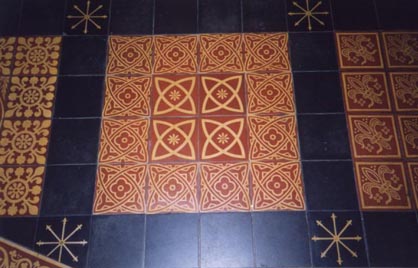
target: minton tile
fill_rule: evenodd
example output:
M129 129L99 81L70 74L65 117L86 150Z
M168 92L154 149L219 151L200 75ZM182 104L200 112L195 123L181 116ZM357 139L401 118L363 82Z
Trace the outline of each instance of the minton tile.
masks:
M313 0L309 1L297 0L287 0L286 3L288 12L287 17L288 27L289 31L321 31L332 30L332 21L330 11L330 4L328 0L324 1Z
M101 35L105 35L108 33L109 13L110 0L98 0L94 1L88 0L70 0L67 1L65 18L64 31L65 34L70 34L83 35L88 34Z
M241 32L241 1L237 0L226 1L220 0L200 0L198 8L198 18L199 22L198 27L200 33L232 33Z
M174 34L197 33L197 9L198 1L194 0L179 0L175 2L168 0L156 0L155 3L155 19L154 34Z
M287 31L286 19L284 14L286 13L285 3L284 0L263 0L259 1L247 0L242 1L243 8L243 28L244 32L270 32Z
M0 18L0 35L3 36L8 36L17 35L18 33L19 20L20 12L20 8L22 4L22 0L5 0L7 1L2 1L1 5Z
M415 207L418 207L418 162L408 162L408 168L409 176L413 192L415 201Z
M400 73L389 73L390 77L392 91L395 104L396 110L401 112L408 111L418 111L418 96L416 92L418 92L418 73L416 72L412 73L408 72L404 72Z
M133 2L129 0L120 0L112 2L111 8L111 14L113 14L110 21L110 34L152 34L153 16L153 11L154 1L150 0L142 0Z
M418 157L418 117L417 115L413 116L404 116L400 115L402 116L398 116L399 126L401 133L401 137L403 144L404 151L406 155L406 157Z
M385 55L387 64L389 68L418 68L418 33L392 33L386 32L382 34L385 47Z
M37 219L36 217L2 217L0 220L0 236L11 241L25 247L29 249L33 249L33 243L35 238Z
M19 33L22 35L61 35L63 28L63 22L65 6L65 1L45 0L23 0L22 3L20 20L19 25Z
M0 40L0 75L7 75L11 74L11 68L13 56L13 54L15 50L15 46L16 38L14 37L1 37Z
M373 0L355 0L347 1L331 0L332 11L333 17L334 26L336 30L376 30L378 27L376 9Z

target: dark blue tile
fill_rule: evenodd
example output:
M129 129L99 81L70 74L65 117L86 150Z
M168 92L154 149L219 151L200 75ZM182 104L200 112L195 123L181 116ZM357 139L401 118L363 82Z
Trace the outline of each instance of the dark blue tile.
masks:
M65 17L64 32L65 34L74 35L106 35L108 32L109 16L109 12L110 0L96 0L92 1L80 0L67 0L67 4ZM85 16L85 14L91 15L90 20L85 21L85 18L79 18L79 16Z
M119 215L117 216L93 216L88 267L93 268L140 268L144 267L144 215Z
M155 19L154 34L163 34L186 33L197 33L197 0L178 0L174 1L170 0L155 0Z
M115 34L152 34L153 19L154 0L138 0L134 1L130 0L112 0L111 13L112 14L110 22L110 33Z
M65 4L65 0L23 0L23 9L21 14L20 25L20 29L19 31L21 35L62 35Z
M286 10L284 0L243 0L243 14L244 32L270 32L285 31L287 30L286 19Z
M145 267L150 268L155 268L178 267L187 268L198 267L198 242L199 220L199 214L170 214L168 215L151 215L147 216L146 240L146 248Z
M37 222L37 218L31 217L12 217L8 218L0 218L0 237L3 237L16 243L26 247L32 249L35 237L36 228Z
M288 27L289 31L300 31L304 32L311 31L332 31L333 28L330 4L329 0L287 0L286 7L287 5L287 15Z
M200 33L224 33L241 32L241 0L199 0L199 13L198 17L199 21L199 29L198 27Z
M22 0L0 0L0 36L13 36L18 35L18 28L20 12L21 4Z
M380 24L380 28L384 30L417 30L418 28L417 9L418 11L418 1L414 0L377 0L375 1L377 8L378 16Z
M270 213L264 212L262 213L254 213L253 216L255 247L257 267L279 267L310 266L309 238L305 212L278 212Z
M378 28L377 21L376 11L375 7L374 0L331 0L331 3L333 12L334 28L337 30L373 30Z
M253 267L254 263L252 245L252 238L251 213L227 213L223 214L201 214L201 267Z

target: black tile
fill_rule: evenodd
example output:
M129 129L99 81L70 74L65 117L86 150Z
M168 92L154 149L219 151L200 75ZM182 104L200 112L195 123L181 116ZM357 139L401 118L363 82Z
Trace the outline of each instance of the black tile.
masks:
M65 1L61 0L23 0L23 8L20 21L20 28L19 33L25 35L61 35L62 33L64 14L65 5Z
M106 35L108 32L109 16L109 12L110 0L96 0L92 1L80 0L67 0L67 4L65 17L64 30L65 34L74 35ZM83 16L86 14L90 14L91 16L90 20L86 20L78 17Z
M287 19L288 27L289 31L329 31L333 29L331 12L329 0L287 0L286 7L287 5ZM311 11L311 16L306 16L307 12L305 11Z
M60 74L66 75L71 74L105 74L106 49L107 43L107 38L95 36L80 36L74 37L68 36L63 38L63 43L62 48L61 59Z
M199 0L199 33L224 33L241 32L241 0Z
M112 14L110 22L110 33L115 34L151 34L152 32L154 0L138 0L134 1L130 0L112 0L111 13Z
M315 160L324 159L350 159L351 157L348 140L348 136L345 115L343 114L331 114L327 115L298 115L298 127L301 153L302 159L306 160L317 159Z
M12 217L10 218L0 218L0 237L3 237L13 242L31 249L33 248L33 244L35 237L37 218L21 217Z
M59 76L54 112L54 117L100 117L101 115L104 90L104 76Z
M88 267L93 268L99 267L102 268L139 268L144 267L144 215L119 215L117 216L93 216Z
M324 70L337 70L338 68L335 48L334 37L332 33L292 33L289 35L290 43L290 49L292 68L295 71L300 71L307 70L305 71Z
M368 267L367 256L365 248L365 239L360 214L359 212L309 212L308 216L313 265L317 267L337 267L341 266L350 267ZM326 250L333 241L333 236L330 234L340 237L340 243L334 243L327 252ZM338 249L340 253L340 258L338 258ZM353 253L358 257L355 257L351 254ZM320 239L322 238L326 238L328 240Z
M169 215L153 215L147 216L146 243L146 248L145 267L150 268L155 268L178 267L187 268L198 267L198 243L199 215L197 214L173 214Z
M333 12L334 28L337 30L372 30L378 28L377 21L375 5L373 0L332 0L331 4Z
M303 176L307 201L306 199L307 206L309 210L330 210L334 209L343 210L357 210L358 206L356 194L355 182L353 170L353 165L351 161L331 161L327 162L317 161L311 162L303 162Z
M344 112L344 106L342 96L342 91L340 85L339 72L297 72L293 74L294 84L294 88L298 113L329 113Z
M230 213L226 214L201 214L201 267L253 267L252 235L251 220L251 213Z
M364 218L367 238L370 262L370 266L397 267L418 267L418 260L417 256L418 248L418 225L416 215L412 213L379 212L371 213L364 213Z
M48 164L59 164L82 163L88 163L95 164L97 161L97 156L99 137L100 119L54 119L53 121L48 156Z
M178 0L174 1L170 0L155 0L155 20L154 33L157 34L190 33L197 33L197 0Z
M0 36L14 36L18 34L19 17L20 13L21 3L22 0L0 0Z
M282 212L268 213L265 212L261 213L254 213L253 216L254 231L255 247L257 267L279 267L310 266L309 238L305 212Z
M49 166L47 167L43 198L42 197L41 215L47 216L64 215L72 215L76 214L83 215L90 215L92 211L93 198L95 183L96 165L84 165L82 166Z
M34 249L38 252L51 258L75 268L86 267L87 259L87 254L90 242L89 238L90 228L90 216L84 216L82 217L74 216L72 217L43 217L39 218L35 244ZM65 240L65 247L57 247L59 240ZM52 244L47 242L52 242Z
M380 28L386 30L417 30L418 28L417 9L418 11L418 1L414 0L377 0L375 2L377 6L378 16L380 24Z
M286 18L286 10L284 0L243 0L243 14L244 32L266 32L283 31L287 31Z

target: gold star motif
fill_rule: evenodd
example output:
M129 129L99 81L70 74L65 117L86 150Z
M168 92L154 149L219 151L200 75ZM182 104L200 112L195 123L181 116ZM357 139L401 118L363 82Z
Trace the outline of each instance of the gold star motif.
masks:
M218 143L223 144L224 144L228 143L229 139L229 136L226 134L222 132L223 133L219 134L217 138L218 142Z
M175 101L179 100L181 95L179 91L178 90L174 90L170 92L169 96L170 100Z
M317 3L311 8L309 4L309 0L306 0L306 7L301 6L295 1L292 2L293 6L297 7L301 12L289 12L288 15L293 16L302 16L298 21L294 23L294 26L299 26L301 22L307 19L308 23L308 28L310 32L312 29L312 19L319 23L321 26L325 26L325 23L316 16L321 15L327 15L330 13L326 11L321 12L319 11L315 11L318 7L322 5L322 0Z
M171 134L168 138L168 143L172 145L176 145L178 144L180 140L179 136L175 134Z
M226 98L227 98L228 94L228 93L225 89L221 89L217 91L217 97L222 100Z
M103 8L103 5L98 6L97 8L92 11L90 11L91 0L88 0L87 3L86 7L86 11L82 11L78 6L79 5L74 5L73 8L77 11L78 11L80 15L68 15L67 18L70 19L80 19L75 24L71 26L72 30L76 28L81 24L84 22L84 28L83 33L86 34L88 33L88 28L89 22L95 26L99 31L102 27L94 20L97 19L107 19L107 15L95 15L99 10Z

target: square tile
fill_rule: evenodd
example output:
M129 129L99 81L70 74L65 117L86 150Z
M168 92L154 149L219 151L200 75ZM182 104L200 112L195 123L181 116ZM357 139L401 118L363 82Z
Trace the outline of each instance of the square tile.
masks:
M1 8L0 13L0 35L2 36L6 36L17 35L18 33L18 29L20 14L20 9L22 4L22 0L2 0L0 4Z
M414 115L416 116L410 115L412 116L398 116L399 126L401 133L401 137L403 144L403 146L406 157L418 157L418 115Z
M388 86L387 84L385 72L345 72L340 75L342 76L343 92L345 98L346 108L348 112L391 112L391 107L389 96Z
M223 212L232 211L249 211L250 209L249 181L248 172L248 163L218 163L202 163L200 166L201 181L200 212L212 212L219 211Z
M197 174L197 164L189 164L169 165L149 165L149 183L147 205L147 212L151 214L156 213L183 212L198 212L197 191L197 184L196 180Z
M400 162L356 162L355 165L358 193L361 201L361 208L365 210L388 210L411 209L411 202L409 197L408 184L406 180L405 172L403 164Z
M12 217L8 218L4 217L0 219L0 236L1 236L27 248L32 250L34 242L36 230L37 218L33 217Z
M418 7L418 3L414 0L399 0L395 2L388 0L380 0L375 2L379 20L380 28L385 30L386 29L395 30L418 29L418 23L416 19L416 13L414 12Z
M362 115L356 116L351 114L348 118L352 148L353 148L353 156L356 158L396 158L400 157L399 144L395 126L394 117L390 115Z
M287 0L286 4L288 13L287 12L287 17L288 27L289 31L328 31L333 29L332 18L330 12L330 4L328 0L323 1L315 0L308 1L300 0L292 1L294 0Z
M110 0L97 0L93 1L75 0L69 0L65 2L67 2L65 19L64 33L70 35L83 35L87 34L92 35L106 35L108 32L109 16L109 12ZM87 18L84 16L90 16Z
M63 28L63 22L65 5L65 1L47 0L22 0L22 9L20 19L19 33L22 35L61 35Z
M386 63L389 68L418 68L418 33L401 33L393 32L395 33L385 32L383 34L383 38L385 50Z
M149 119L125 119L121 120L109 119L103 119L101 125L101 132L99 156L98 162L103 163L120 163L124 164L129 163L133 163L148 162L148 141Z
M287 31L286 19L285 15L286 11L285 4L284 0L245 0L242 2L243 8L243 26L244 32L268 32Z
M355 0L345 1L335 0L331 0L332 9L334 26L336 30L374 30L378 28L376 12L375 5L373 0Z
M278 162L274 163L264 162L252 162L251 166L253 197L252 196L253 202L252 207L254 211L281 210L301 210L305 209L305 204L301 174L301 167L299 162Z
M147 171L146 165L101 165L98 166L97 174L94 206L93 210L94 214L144 213L145 209L145 183Z
M418 111L418 95L415 93L418 92L418 72L403 72L401 73L389 73L390 77L392 91L395 104L396 110L400 112L409 111Z
M0 75L10 75L11 73L12 62L15 49L16 38L14 37L1 37L0 40Z
M154 34L164 34L197 33L197 10L198 0L179 0L175 1L167 0L155 0L155 17Z
M198 29L200 33L228 33L241 32L242 27L241 22L241 0L230 0L226 1L222 0L199 0L198 13Z
M141 0L137 1L125 0L112 0L111 11L112 16L110 19L110 34L152 34L153 29L153 16L154 0Z
M415 202L415 207L418 207L418 162L408 162L408 166L409 176L411 184L413 191Z
M0 167L0 185L2 190L0 190L0 216L28 216L30 215L35 216L39 214L40 201L42 190L43 179L46 168L39 166L25 167Z

